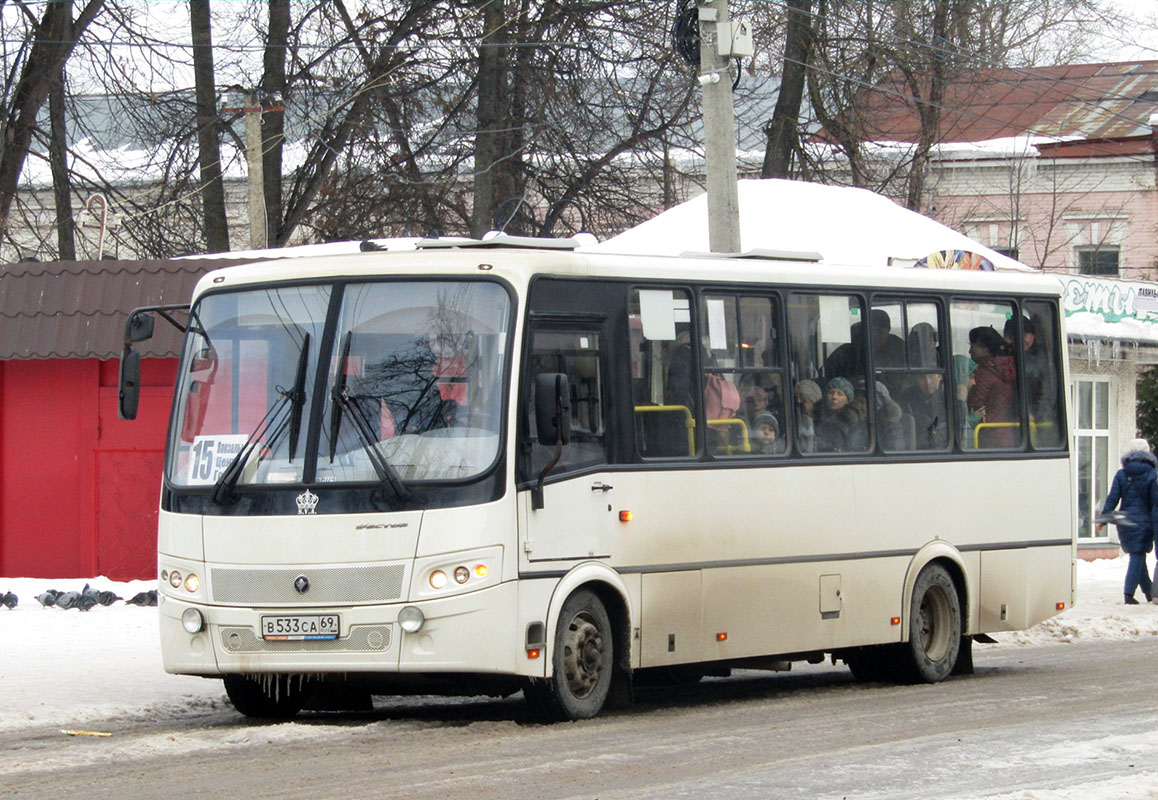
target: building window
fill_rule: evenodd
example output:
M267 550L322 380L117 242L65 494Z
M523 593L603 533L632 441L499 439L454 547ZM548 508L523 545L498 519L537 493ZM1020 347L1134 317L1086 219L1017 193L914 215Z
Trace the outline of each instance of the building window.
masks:
M1119 272L1119 247L1112 245L1075 248L1079 273L1089 275L1117 276Z
M994 247L992 249L1001 254L1009 257L1015 260L1019 260L1019 249L1016 247Z

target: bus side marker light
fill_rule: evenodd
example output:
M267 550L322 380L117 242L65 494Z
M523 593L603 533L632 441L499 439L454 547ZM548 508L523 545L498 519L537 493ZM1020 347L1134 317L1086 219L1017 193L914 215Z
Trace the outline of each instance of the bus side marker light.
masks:
M1066 603L1064 602L1057 602L1055 607L1057 611L1064 611L1066 607Z
M488 567L484 564L479 564L475 566L474 571L477 576L481 578L486 576L488 573Z
M538 648L528 648L526 652L527 652L527 659L538 659L541 654L541 650Z
M716 635L717 642L723 642L727 640L728 636L727 632L718 632Z
M633 519L633 512L629 510L621 510L619 513L619 520L622 522L631 522Z
M900 625L902 619L898 616L893 616L891 619L891 625L896 626L896 625Z

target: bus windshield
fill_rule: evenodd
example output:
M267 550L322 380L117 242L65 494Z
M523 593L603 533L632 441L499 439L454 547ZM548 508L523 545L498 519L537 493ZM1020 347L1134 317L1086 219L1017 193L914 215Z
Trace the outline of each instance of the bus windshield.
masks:
M221 501L238 485L383 482L397 495L406 495L409 482L462 480L484 472L497 459L510 302L503 288L491 282L398 281L325 286L299 286L206 295L193 309L184 358L168 466L169 482L178 487L210 487ZM322 352L328 326L333 344Z

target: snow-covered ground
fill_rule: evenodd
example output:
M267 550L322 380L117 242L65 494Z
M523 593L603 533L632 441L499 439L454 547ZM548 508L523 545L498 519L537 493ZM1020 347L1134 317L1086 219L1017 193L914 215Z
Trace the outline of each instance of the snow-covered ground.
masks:
M86 580L0 579L0 597L10 591L20 598L13 611L0 607L0 734L17 735L20 729L57 727L64 731L97 731L117 727L115 717L143 720L183 719L189 724L179 733L126 745L136 754L163 753L175 748L221 747L222 731L200 728L198 716L210 717L229 707L219 681L168 675L160 665L156 608L131 606L121 602L84 612L41 607L34 597L47 589L81 590ZM1077 563L1078 603L1063 613L1029 631L998 635L999 647L1056 646L1083 639L1129 640L1158 635L1158 605L1125 606L1121 599L1126 560L1121 558ZM1144 769L1136 776L1000 795L978 795L988 800L1119 800L1123 798L1158 798L1152 785L1154 774ZM261 728L266 740L344 736L344 729L285 724ZM119 583L96 577L88 582L96 589L113 591L125 599L154 586L152 582ZM1130 740L1129 748L1153 748L1158 732ZM248 741L252 732L246 727L227 733L224 742ZM28 762L27 753L19 769L41 768L47 764Z
M121 602L84 612L41 607L34 597L47 589L81 590L86 580L0 579L0 596L9 591L19 596L19 603L13 611L0 607L0 730L47 725L83 729L88 722L120 716L159 717L227 706L220 681L169 675L160 666L156 608L131 606ZM1125 606L1121 599L1126 560L1120 558L1078 563L1078 601L1075 607L1028 631L997 635L1002 643L1021 646L1095 638L1126 639L1158 635L1158 605ZM153 582L118 583L96 577L89 582L97 589L114 591L125 599L153 586Z

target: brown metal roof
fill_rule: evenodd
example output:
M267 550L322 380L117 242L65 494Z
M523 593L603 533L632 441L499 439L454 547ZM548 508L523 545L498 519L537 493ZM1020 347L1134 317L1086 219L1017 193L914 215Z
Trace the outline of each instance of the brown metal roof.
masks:
M1027 134L1101 140L1105 142L1128 137L1150 136L1149 116L1158 112L1158 61L1007 69L979 69L955 75L945 94L938 142L975 142ZM911 90L899 77L882 82L869 91L868 112L864 114L869 140L915 142L919 134L919 119Z
M198 278L214 269L248 263L253 259L191 259L181 260L38 262L0 265L0 359L119 358L123 347L124 327L128 312L139 306L187 303ZM154 338L135 347L145 357L174 357L180 353L180 332L158 319Z

